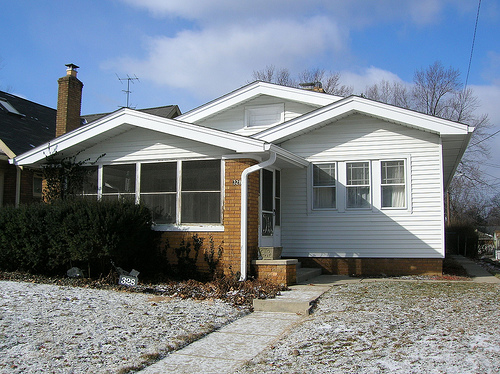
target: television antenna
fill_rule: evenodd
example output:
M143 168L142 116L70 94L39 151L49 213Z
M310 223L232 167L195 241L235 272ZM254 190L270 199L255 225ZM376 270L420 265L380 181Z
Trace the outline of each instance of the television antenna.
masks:
M121 78L117 75L118 80L122 83L124 82L122 81L127 81L127 89L122 91L126 93L126 108L130 108L129 103L129 99L130 93L133 91L130 91L130 83L134 83L135 80L139 81L139 79L134 73L134 77L130 77L127 73L127 77L125 78Z

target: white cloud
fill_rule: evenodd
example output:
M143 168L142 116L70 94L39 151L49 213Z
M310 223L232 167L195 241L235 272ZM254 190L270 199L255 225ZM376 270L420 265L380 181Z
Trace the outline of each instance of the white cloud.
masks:
M305 66L311 55L318 55L327 50L335 55L343 49L343 36L336 24L323 17L316 17L304 22L287 20L281 21L272 21L250 27L246 24L209 28L199 31L182 31L172 38L164 37L152 38L149 43L148 56L144 59L125 58L112 62L107 62L107 66L124 72L132 71L143 79L148 79L157 83L185 89L201 97L210 98L227 92L250 80L253 70L262 68L269 64L284 65L291 69Z
M155 16L177 16L189 19L203 20L204 23L219 23L222 19L226 22L232 18L274 18L310 16L313 10L320 10L323 15L334 18L350 26L376 24L382 21L393 20L403 21L408 20L418 24L423 24L436 21L439 14L447 3L459 8L464 8L464 3L471 2L466 0L379 0L375 1L357 0L271 0L213 0L209 1L191 0L121 0L133 6L149 10Z
M383 80L390 82L404 82L397 75L389 71L381 69L371 66L371 67L364 69L360 72L346 71L341 71L341 77L342 83L354 87L354 94L359 94L365 91L366 87L382 81Z

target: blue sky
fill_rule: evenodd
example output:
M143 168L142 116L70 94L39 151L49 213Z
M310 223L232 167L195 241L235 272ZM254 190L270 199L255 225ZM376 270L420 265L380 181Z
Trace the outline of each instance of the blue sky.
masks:
M411 82L416 69L425 68L438 59L446 67L451 66L460 70L465 82L478 4L476 0L250 0L64 0L15 0L4 4L0 16L0 31L2 38L0 53L0 89L51 107L56 108L57 79L65 74L65 64L72 63L80 66L78 78L84 83L82 114L114 111L127 102L123 90L127 88L117 77L136 76L141 80L131 85L130 104L139 108L176 104L185 112L251 81L253 71L262 69L271 64L298 73L307 68L318 68L341 73L342 84L353 85L356 93L361 93L367 85L383 79ZM496 132L500 127L500 0L482 0L469 84L483 103L480 112L488 114ZM492 140L492 163L500 164L500 135Z

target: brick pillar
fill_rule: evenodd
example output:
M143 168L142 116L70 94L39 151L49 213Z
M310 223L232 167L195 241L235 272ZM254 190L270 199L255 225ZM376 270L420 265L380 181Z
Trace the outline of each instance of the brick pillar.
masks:
M223 265L225 274L236 273L240 271L241 256L240 255L240 237L241 233L240 229L241 191L241 185L233 181L240 181L243 170L258 163L251 159L236 159L234 160L226 160L225 165L225 183L224 220L224 244ZM255 172L249 175L248 182L248 237L247 241L248 251L248 256L247 261L249 270L251 261L257 258L258 242L258 209L259 187L259 172Z
M79 127L81 122L80 121L81 104L83 84L76 76L77 74L76 70L78 66L72 64L68 64L67 75L58 80L58 96L56 122L56 137L60 136Z

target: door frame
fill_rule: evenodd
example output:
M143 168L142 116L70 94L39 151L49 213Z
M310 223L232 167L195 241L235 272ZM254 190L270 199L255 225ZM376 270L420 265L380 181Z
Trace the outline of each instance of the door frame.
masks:
M260 171L259 218L259 247L281 247L281 170L276 168L270 167L269 168L265 168ZM269 186L264 186L264 183L268 183L272 182L272 188L269 192ZM269 179L269 173L267 178L263 175L270 172L273 180ZM263 204L269 205L264 208ZM267 195L271 193L272 196Z

